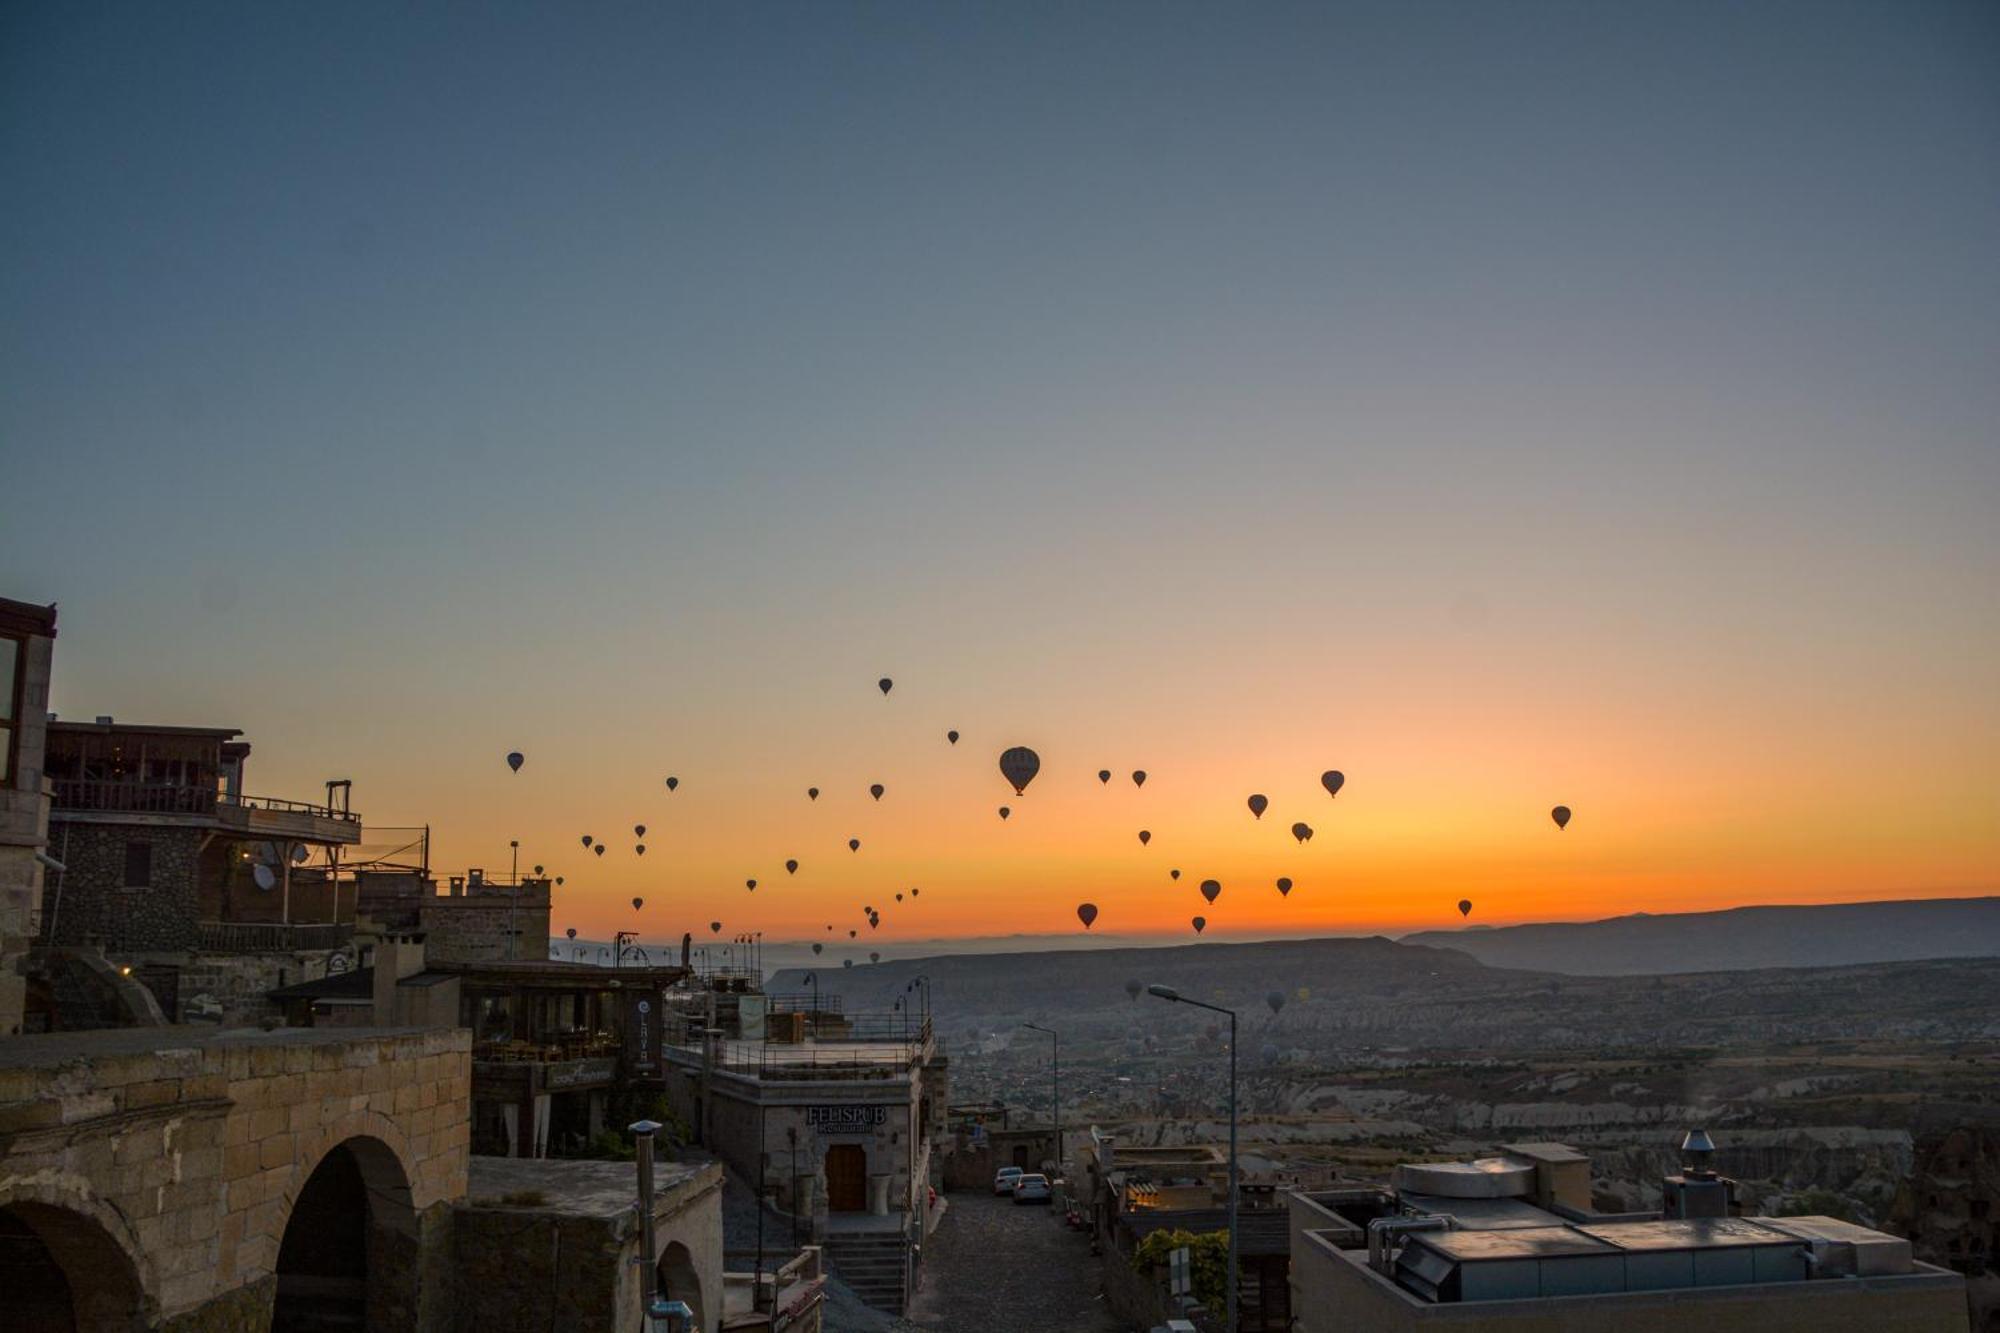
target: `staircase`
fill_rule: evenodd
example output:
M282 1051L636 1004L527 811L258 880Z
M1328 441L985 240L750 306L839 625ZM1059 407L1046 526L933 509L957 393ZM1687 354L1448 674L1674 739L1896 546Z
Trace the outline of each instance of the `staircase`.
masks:
M906 1304L905 1278L907 1248L903 1238L898 1232L833 1232L826 1235L823 1252L838 1278L852 1289L868 1305L892 1314L902 1314Z

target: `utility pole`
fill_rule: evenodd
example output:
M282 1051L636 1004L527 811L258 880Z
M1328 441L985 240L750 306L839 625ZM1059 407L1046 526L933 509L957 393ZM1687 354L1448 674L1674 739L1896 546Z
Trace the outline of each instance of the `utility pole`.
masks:
M1226 1333L1237 1333L1238 1321L1239 1244L1238 1231L1238 1187L1237 1040L1237 1013L1233 1010L1186 997L1173 987L1156 984L1147 987L1149 994L1167 1001L1186 1004L1226 1015L1230 1022L1229 1120L1230 1124L1227 1210L1229 1242L1226 1293Z
M1059 1071L1059 1035L1052 1029L1025 1022L1022 1027L1049 1035L1052 1040L1052 1117L1055 1140L1055 1168L1058 1179L1064 1175L1064 1149L1060 1116Z

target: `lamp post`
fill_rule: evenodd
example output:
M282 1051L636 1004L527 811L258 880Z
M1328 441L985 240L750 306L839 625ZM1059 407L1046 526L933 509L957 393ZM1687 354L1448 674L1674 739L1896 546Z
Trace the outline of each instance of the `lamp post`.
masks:
M1230 1022L1229 1147L1227 1214L1229 1235L1226 1295L1226 1333L1236 1333L1238 1324L1238 1166L1237 1143L1237 1013L1233 1010L1186 997L1173 987L1154 983L1146 988L1150 994L1166 1001L1186 1004L1226 1015Z
M931 980L927 974L920 974L907 983L905 990L906 994L921 987L922 1014L925 1018L929 1018L931 1011Z
M1052 1043L1052 1118L1054 1131L1056 1172L1059 1179L1062 1175L1064 1156L1060 1112L1059 1087L1059 1035L1052 1029L1029 1023L1022 1023L1023 1028L1040 1032L1050 1036Z
M648 1333L682 1333L690 1327L693 1312L683 1301L665 1299L656 1289L657 1274L654 1257L654 1222L653 1157L655 1137L661 1125L656 1121L642 1120L628 1126L635 1138L641 1230L641 1300L643 1324Z

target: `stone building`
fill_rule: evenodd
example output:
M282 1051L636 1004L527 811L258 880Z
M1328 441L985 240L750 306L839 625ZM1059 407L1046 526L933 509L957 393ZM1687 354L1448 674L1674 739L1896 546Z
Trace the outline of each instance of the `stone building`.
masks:
M44 757L51 663L57 618L54 606L41 607L0 597L0 1037L20 1032L24 1021L26 984L22 966L38 928L43 894L49 810L44 783Z

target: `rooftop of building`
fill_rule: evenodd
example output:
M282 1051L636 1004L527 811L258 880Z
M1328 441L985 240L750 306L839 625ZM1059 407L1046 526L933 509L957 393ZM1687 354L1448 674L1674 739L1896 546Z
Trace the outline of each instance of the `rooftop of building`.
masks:
M243 735L241 729L147 724L120 722L109 716L100 716L90 721L60 720L52 714L49 721L50 734L145 735L209 738L227 740Z
M0 1069L52 1069L81 1060L137 1055L216 1050L337 1046L362 1041L433 1034L439 1029L407 1028L219 1028L203 1025L165 1025L0 1037Z
M634 1162L521 1158L474 1155L469 1159L467 1204L471 1207L509 1209L612 1222L631 1220L637 1195L636 1170ZM669 1207L678 1206L675 1197L721 1181L721 1170L713 1159L698 1153L677 1157L657 1154L653 1165L655 1198L665 1199Z

